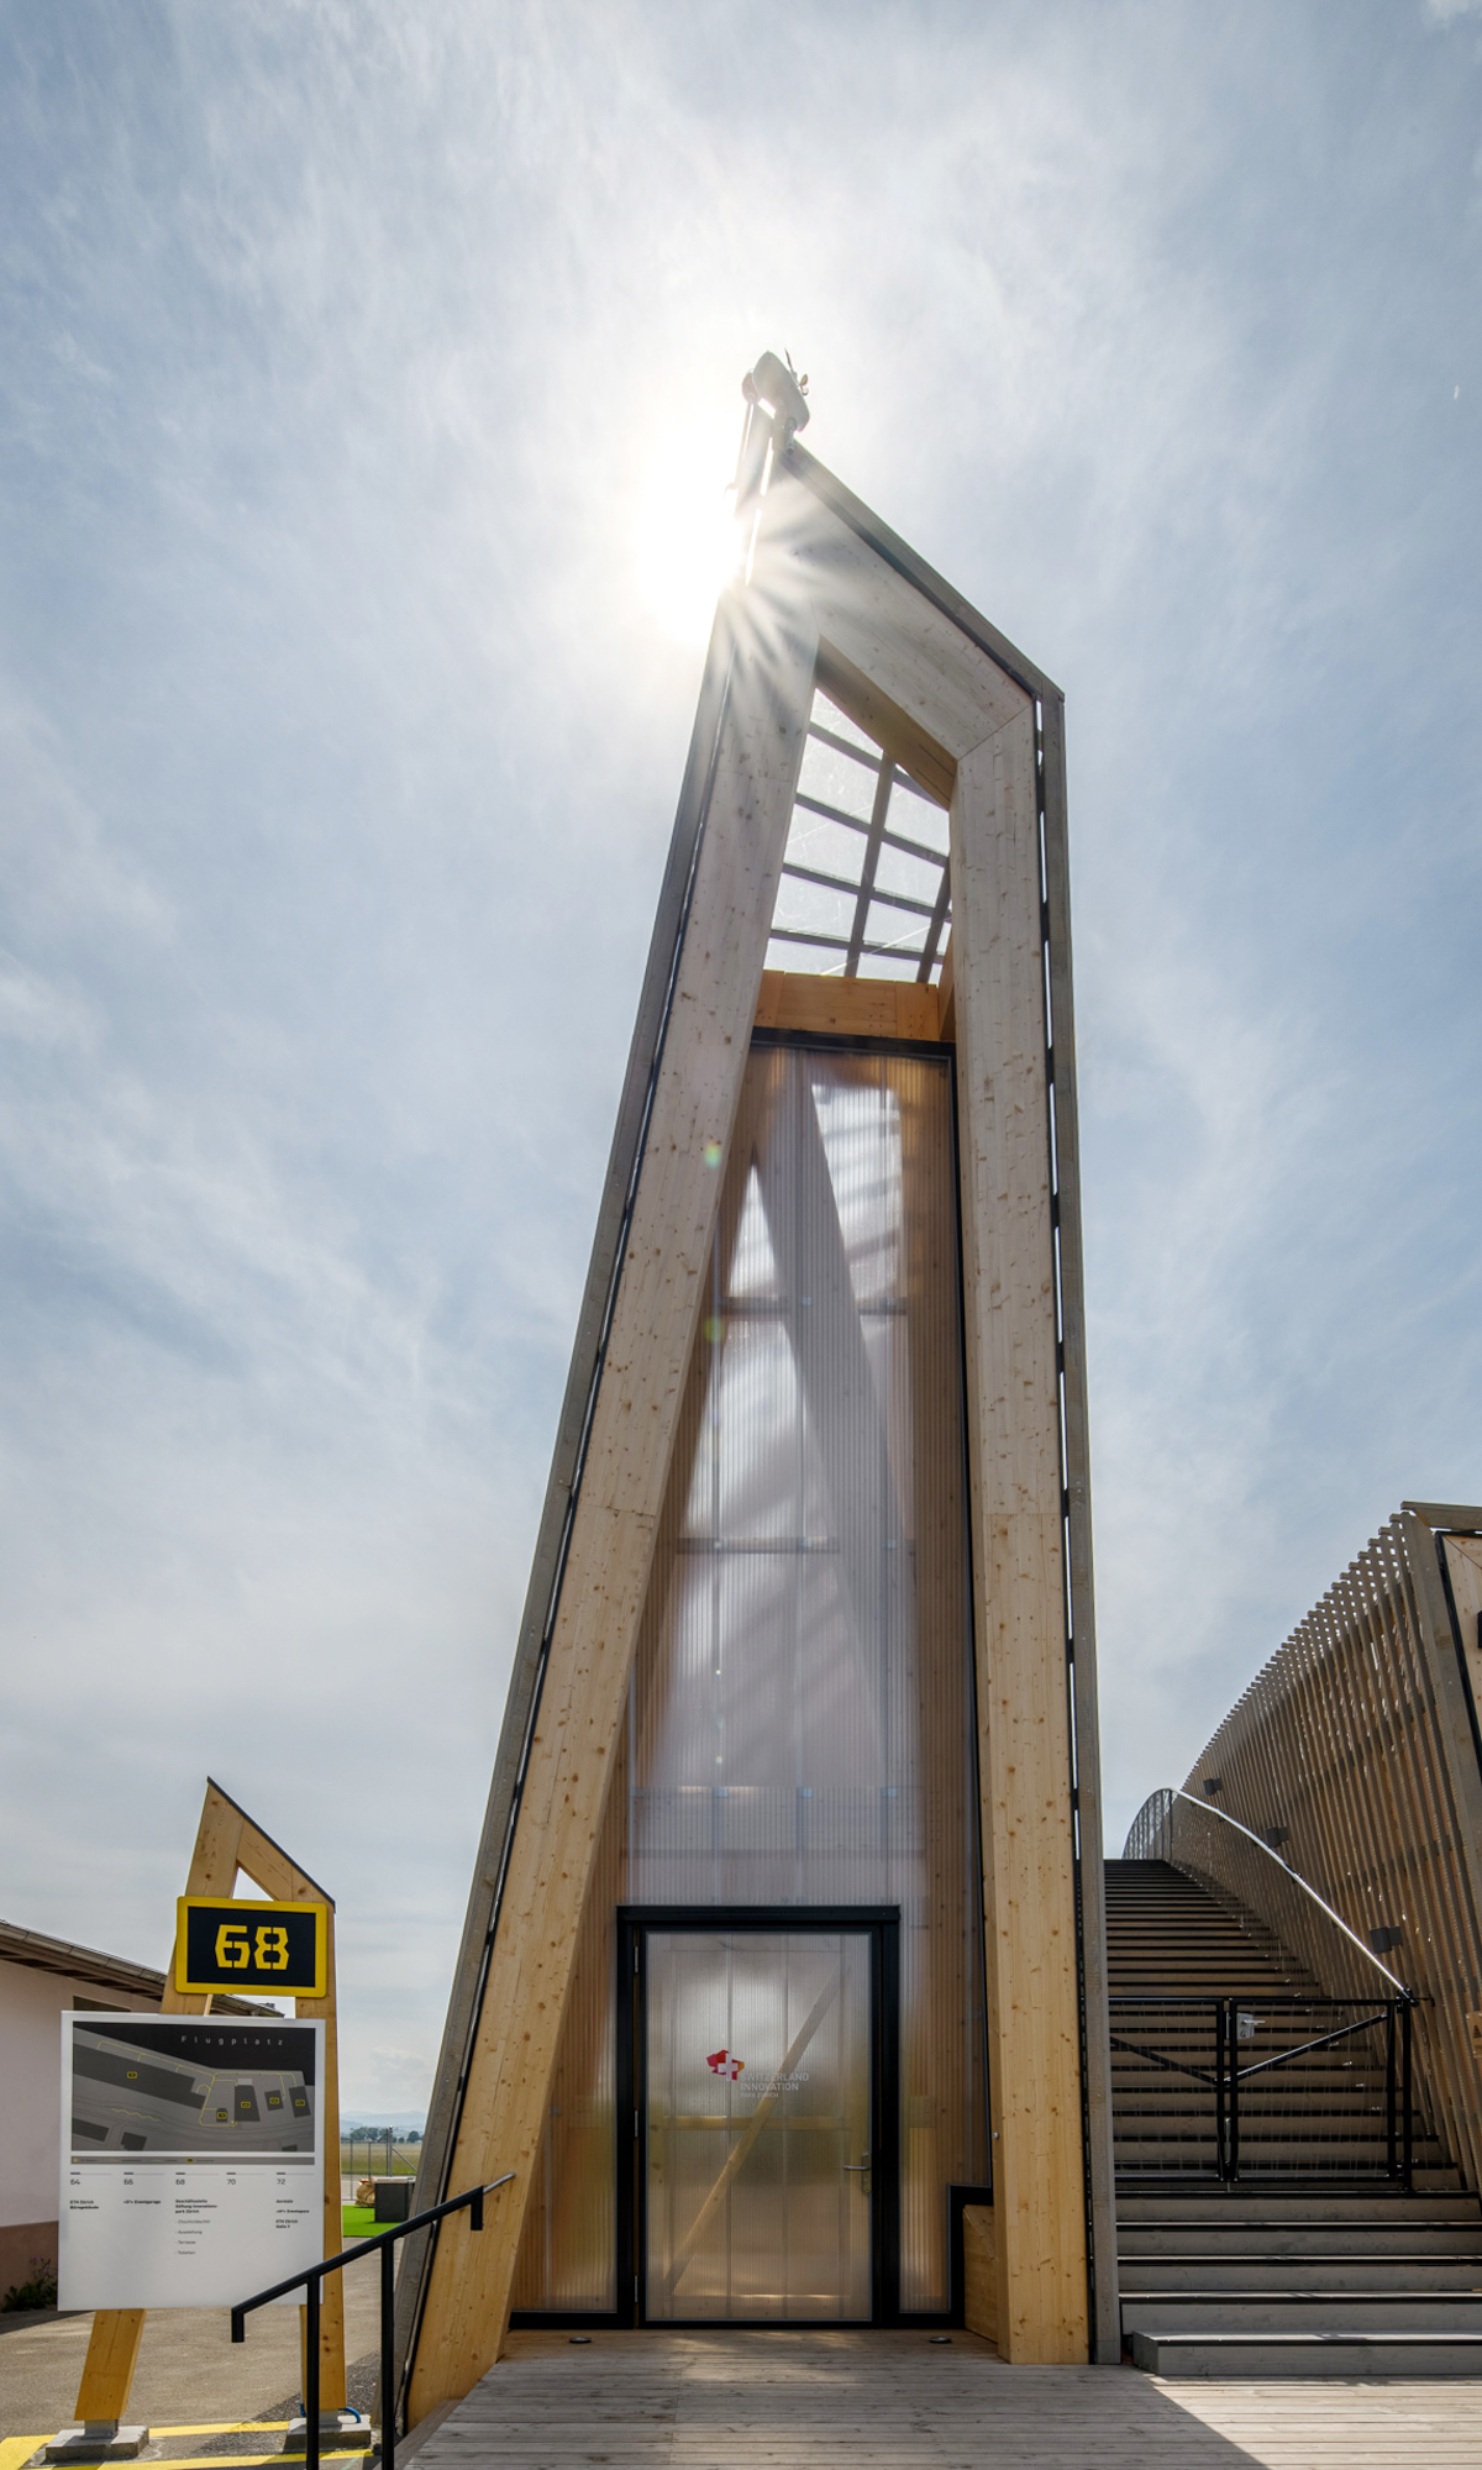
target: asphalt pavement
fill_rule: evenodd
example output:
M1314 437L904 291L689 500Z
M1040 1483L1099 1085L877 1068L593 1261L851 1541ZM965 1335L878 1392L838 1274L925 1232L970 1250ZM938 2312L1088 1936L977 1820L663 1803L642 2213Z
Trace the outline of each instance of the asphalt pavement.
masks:
M248 2318L244 2345L231 2345L229 2312L210 2310L155 2311L147 2318L129 2410L130 2420L151 2425L181 2425L287 2415L301 2388L298 2308L273 2305ZM91 2314L47 2313L0 2316L0 2438L52 2434L75 2419L75 2401L92 2322ZM374 2255L346 2269L346 2355L351 2364L351 2402L367 2409L377 2366L379 2336L379 2267Z

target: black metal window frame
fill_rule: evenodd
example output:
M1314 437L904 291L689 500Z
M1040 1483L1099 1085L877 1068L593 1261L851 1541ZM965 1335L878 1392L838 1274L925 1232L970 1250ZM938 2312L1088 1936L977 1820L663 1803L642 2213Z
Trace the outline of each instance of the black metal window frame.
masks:
M871 2239L872 2313L867 2319L659 2318L666 2329L784 2329L862 2324L930 2328L960 2323L960 2280L946 2312L902 2314L900 2307L900 1912L898 1906L652 1906L619 1906L616 1913L615 2189L617 2304L614 2310L517 2310L511 2316L512 2329L642 2328L649 2321L644 2301L647 1939L651 1930L699 1935L867 1935L871 1943Z
M899 1907L621 1907L618 1914L617 2226L619 2318L635 2327L648 2323L645 2294L647 2240L645 2146L647 2111L647 1939L652 1931L704 1936L856 1934L870 1940L870 2097L872 2310L869 2319L788 2319L790 2323L895 2322L899 2319L900 2154L899 2035ZM666 2327L694 2329L715 2325L716 2318L665 2318ZM764 2328L779 2320L727 2318L728 2326Z

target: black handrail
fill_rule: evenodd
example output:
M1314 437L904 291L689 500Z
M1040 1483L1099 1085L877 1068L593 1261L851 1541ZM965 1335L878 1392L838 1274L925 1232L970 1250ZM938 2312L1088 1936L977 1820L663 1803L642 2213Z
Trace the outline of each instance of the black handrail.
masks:
M1146 2047L1147 2026L1138 2042L1111 2031L1111 2049L1209 2086L1214 2093L1214 2123L1217 2176L1226 2183L1240 2179L1240 2086L1254 2076L1267 2076L1298 2059L1378 2025L1384 2032L1386 2175L1408 2190L1413 2182L1414 2114L1413 2063L1413 1993L1389 2000L1363 2000L1285 1993L1269 1997L1253 1994L1199 1998L1165 1994L1116 1993L1108 1999L1114 2027L1122 2010L1210 2015L1213 2023L1213 2070ZM1240 2064L1241 2017L1258 2006L1273 2015L1303 2010L1358 2011L1351 2020L1247 2064Z
M231 2340L240 2345L245 2339L245 2318L250 2312L301 2287L305 2288L305 2470L320 2470L320 2358L319 2349L321 2286L325 2278L371 2252L381 2252L380 2334L382 2422L380 2456L382 2470L394 2470L397 2402L394 2373L394 2245L401 2238L465 2207L471 2211L470 2231L483 2230L483 2198L513 2180L515 2172L507 2172L491 2183L470 2189L352 2246L240 2302L231 2309Z

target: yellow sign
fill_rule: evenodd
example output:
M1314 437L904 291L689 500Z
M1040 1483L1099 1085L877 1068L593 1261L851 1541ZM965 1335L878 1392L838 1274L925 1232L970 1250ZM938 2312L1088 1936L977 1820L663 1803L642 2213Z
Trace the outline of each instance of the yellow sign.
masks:
M176 1991L192 1993L252 1991L319 1999L327 1993L328 1906L322 1903L276 1903L257 1900L183 1896L179 1899L175 1959Z

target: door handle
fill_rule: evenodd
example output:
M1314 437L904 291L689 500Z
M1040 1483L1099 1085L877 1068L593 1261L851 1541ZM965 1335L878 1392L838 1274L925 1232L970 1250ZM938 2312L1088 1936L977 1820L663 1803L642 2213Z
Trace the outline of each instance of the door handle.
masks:
M845 2171L860 2173L858 2172L868 2173L872 2168L872 2161L867 2159L856 2165L846 2164L842 2166Z

